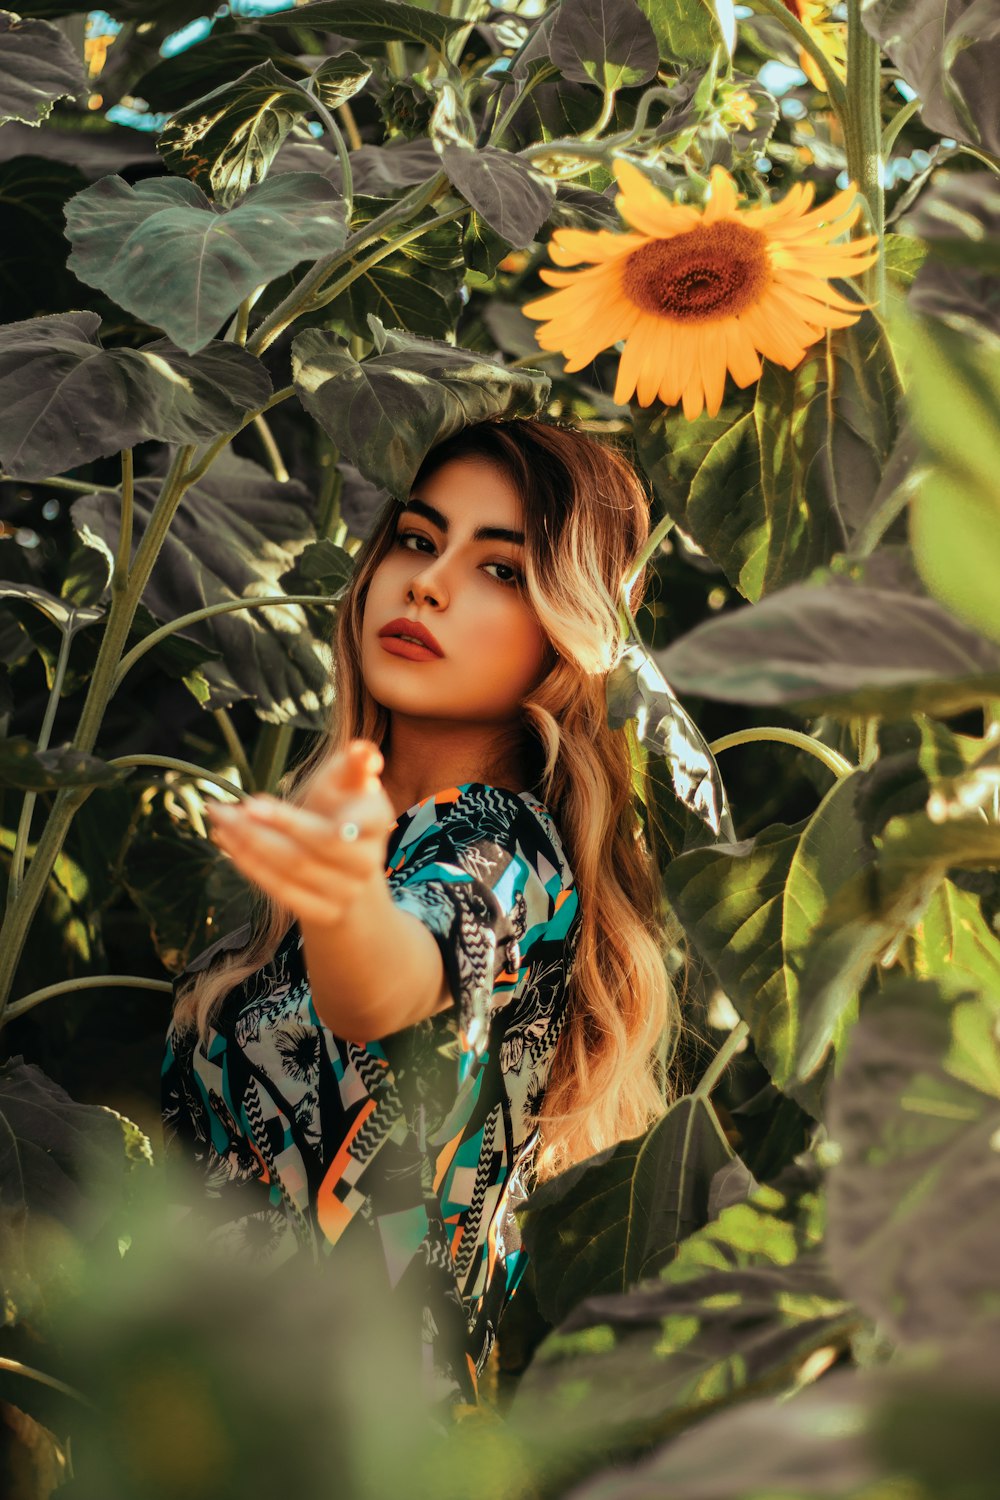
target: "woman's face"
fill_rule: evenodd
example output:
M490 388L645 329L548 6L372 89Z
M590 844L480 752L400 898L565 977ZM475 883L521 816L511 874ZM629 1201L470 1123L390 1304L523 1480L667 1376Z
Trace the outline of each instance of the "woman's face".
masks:
M524 548L514 539L473 535L480 527L523 533L521 498L503 472L487 460L467 457L453 459L413 489L409 504L399 512L393 544L372 577L365 604L362 629L362 671L368 690L386 709L414 717L503 724L519 718L521 702L547 671L550 649L522 588ZM400 618L426 625L443 653L410 660L385 648L378 632L391 621Z

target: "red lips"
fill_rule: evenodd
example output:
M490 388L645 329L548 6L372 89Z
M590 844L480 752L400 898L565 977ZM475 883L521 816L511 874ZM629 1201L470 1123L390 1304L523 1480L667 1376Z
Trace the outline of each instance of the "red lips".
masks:
M378 633L379 637L390 636L408 635L419 641L438 656L443 656L444 654L438 642L428 629L418 621L401 618L396 618L381 628Z

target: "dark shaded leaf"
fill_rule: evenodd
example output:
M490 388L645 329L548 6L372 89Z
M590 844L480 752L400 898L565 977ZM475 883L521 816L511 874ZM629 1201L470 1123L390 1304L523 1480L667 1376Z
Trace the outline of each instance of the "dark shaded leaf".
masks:
M77 98L88 89L88 82L80 60L59 28L44 20L27 19L20 14L0 9L0 125L13 119L35 127L48 117L55 101L64 97Z
M232 343L215 342L189 357L162 339L138 349L102 349L96 335L101 320L96 313L83 311L27 320L0 328L0 464L14 478L37 481L148 439L170 442L200 442L241 425L247 412L263 407L271 391L270 378L261 362Z
M409 41L442 52L449 37L467 23L463 19L446 16L395 0L314 0L313 4L296 7L295 26L307 26L341 35L360 43L378 44L393 40ZM258 17L257 25L288 25L287 17L280 13Z
M535 1190L517 1215L532 1264L538 1307L551 1324L560 1324L584 1298L626 1289L635 1282L654 1274L673 1257L682 1241L708 1220L708 1192L715 1173L732 1159L709 1101L693 1095L679 1099L645 1136L626 1141L580 1164Z
M919 236L930 248L932 261L970 269L995 276L1000 275L1000 188L993 173L983 171L957 173L937 172L933 184L900 221L900 227L905 233ZM924 312L935 312L932 307L923 307Z
M76 278L65 268L66 244L63 232L63 206L67 200L86 186L87 179L75 165L46 160L42 155L21 155L0 164L0 243L4 247L0 263L0 323L10 323L34 315L42 306L57 313L79 301L84 292Z
M164 623L208 604L283 592L278 581L314 537L314 500L297 480L281 483L256 464L227 452L222 453L202 479L184 494L142 598L154 617ZM318 730L329 702L329 649L310 632L302 605L276 605L228 612L185 627L185 636L222 653L221 661L206 661L200 669L209 686L208 707L227 707L240 698L253 697L258 716L268 722ZM110 543L117 535L117 508L113 497L98 493L75 500L71 512L75 527L86 526ZM133 552L142 538L160 485L156 474L136 480Z
M889 588L856 584L843 577L829 577L819 582L784 588L755 604L704 623L663 651L652 653L662 673L677 691L725 701L791 707L804 714L824 712L840 718L874 713L892 720L917 711L945 716L961 713L1000 693L1000 648L959 621L935 600Z
M0 740L0 785L27 791L50 791L61 787L107 785L119 781L127 774L127 770L111 767L96 757L68 747L38 751L33 741L23 735Z
M377 351L359 364L334 336L314 328L297 335L292 346L293 377L303 405L365 477L397 497L408 495L412 480L424 456L435 443L475 422L498 416L534 416L547 400L549 377L530 370L509 371L478 353L434 341L386 332L374 319L370 321Z
M1000 71L1000 17L992 0L934 0L865 0L861 21L921 100L920 113L927 126L941 134L977 146L994 155L1000 154L1000 117L995 107L995 81Z
M318 173L286 173L256 184L236 206L224 212L211 202L197 185L187 180L152 178L131 186L118 176L105 177L70 200L66 207L67 235L74 247L66 264L85 282L98 287L124 308L160 327L188 354L203 348L249 293L302 261L339 250L347 238L342 204L334 187Z
M165 967L174 975L183 969L189 957L201 951L220 931L228 932L246 920L250 897L249 886L232 861L220 853L211 840L184 833L167 819L154 819L142 827L129 846L123 868L123 884L148 921L154 946Z
M77 631L104 618L105 611L95 606L84 606L78 607L65 599L54 596L38 586L24 583L9 583L0 581L0 598L19 601L41 611L59 630L61 634L73 637Z
M549 55L564 77L575 82L594 82L605 94L647 83L655 76L659 62L659 49L653 27L634 0L560 0L549 37Z
M221 85L231 83L259 64L269 60L279 69L293 78L306 71L299 60L281 50L271 37L252 31L214 32L197 44L163 59L140 77L135 84L135 93L144 99L151 111L172 114L200 97L206 88L218 89Z
M843 1156L830 1173L828 1244L832 1263L852 1297L896 1339L915 1342L936 1338L951 1340L973 1329L984 1313L997 1316L995 1250L1000 1229L1000 1153L996 1150L1000 1120L1000 992L956 988L948 993L934 983L901 977L888 980L880 996L871 998L853 1032L844 1062L830 1093L829 1126Z

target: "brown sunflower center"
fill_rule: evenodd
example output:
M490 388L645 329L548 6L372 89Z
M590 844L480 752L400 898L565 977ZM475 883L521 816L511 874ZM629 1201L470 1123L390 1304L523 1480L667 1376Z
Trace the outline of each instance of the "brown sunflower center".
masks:
M765 236L761 231L728 219L660 240L652 240L626 258L621 288L634 305L645 311L682 320L697 321L739 314L758 299L770 278Z

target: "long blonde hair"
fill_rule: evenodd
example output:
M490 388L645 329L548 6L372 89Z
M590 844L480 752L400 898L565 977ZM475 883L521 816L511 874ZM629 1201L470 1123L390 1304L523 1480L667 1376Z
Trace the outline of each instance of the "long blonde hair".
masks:
M605 680L623 647L617 600L648 535L648 501L635 469L615 448L576 430L537 420L504 420L473 424L430 450L415 480L419 483L453 458L474 456L490 460L504 472L523 499L526 596L552 646L551 669L523 704L524 762L535 772L532 784L554 818L578 888L579 930L567 995L567 1017L554 1055L540 1111L533 1175L538 1183L623 1139L642 1134L676 1096L671 1066L681 1031L680 1005L665 964L679 929L667 908L635 798L633 737L607 724ZM281 793L295 805L325 761L357 736L385 744L390 715L366 690L361 671L361 629L365 600L374 571L392 547L401 501L386 505L356 556L355 569L339 606L332 645L334 700L328 729L303 761L282 778ZM244 948L218 955L208 968L178 982L174 1019L179 1030L196 1025L205 1048L214 1007L232 988L272 958L294 915L257 890L251 938ZM634 614L646 591L645 567L632 584L628 600Z

